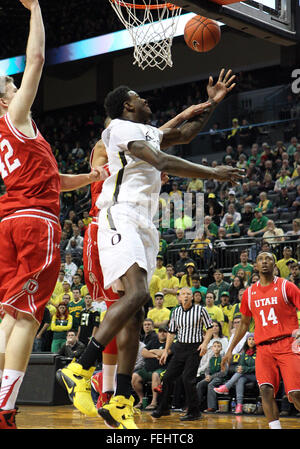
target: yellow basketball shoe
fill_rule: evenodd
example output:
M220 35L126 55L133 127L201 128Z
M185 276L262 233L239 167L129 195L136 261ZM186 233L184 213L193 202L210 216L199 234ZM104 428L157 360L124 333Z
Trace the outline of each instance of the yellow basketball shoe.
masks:
M121 395L113 396L108 404L106 404L98 410L99 415L103 418L107 426L118 429L136 429L138 428L134 421L134 400L133 395L128 399Z
M95 367L92 367L88 370L84 370L82 366L78 363L72 361L68 366L64 368L57 371L56 376L59 382L64 385L68 393L70 399L75 407L82 413L88 416L93 417L98 417L97 410L93 402L91 394L91 377L94 371L95 371Z

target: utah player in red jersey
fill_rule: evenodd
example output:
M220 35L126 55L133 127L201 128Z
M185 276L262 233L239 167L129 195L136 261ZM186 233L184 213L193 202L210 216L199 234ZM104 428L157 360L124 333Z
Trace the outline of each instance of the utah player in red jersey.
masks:
M119 294L114 292L112 288L104 289L103 275L100 263L97 243L98 223L97 219L99 211L95 203L102 190L103 181L99 181L91 184L91 209L89 213L93 220L89 225L85 233L83 251L83 259L85 283L94 301L104 300L106 304L107 309L119 298ZM102 371L95 374L91 380L92 385L99 395L96 407L100 408L104 403L108 402L115 389L115 380L117 365L117 348L116 337L114 337L105 348L102 354ZM109 175L107 163L107 156L105 147L101 140L96 143L91 153L90 164L91 167L103 166ZM94 416L92 407L90 416Z
M0 198L0 240L1 244L0 259L0 291L1 311L5 312L0 327L0 375L2 379L0 393L0 428L15 428L16 400L29 360L35 335L43 316L44 309L54 289L60 267L60 254L59 249L61 230L59 221L60 191L74 190L106 177L102 169L94 170L90 174L70 175L60 175L50 146L40 133L32 119L30 110L36 95L42 72L45 55L45 34L42 16L38 0L19 0L30 12L30 23L26 54L26 64L20 88L16 87L12 78L0 76L0 173L6 188L6 194Z
M247 331L252 317L255 323L254 339L257 347L256 366L256 378L259 386L262 399L262 406L270 428L281 428L278 408L275 400L281 377L290 401L300 412L300 353L295 344L300 335L297 316L297 312L300 308L300 290L296 285L282 278L274 276L275 261L273 255L268 252L260 252L256 260L260 280L251 286L244 292L240 308L242 316L240 325L236 332L235 336L222 361L222 370L230 362L234 348Z

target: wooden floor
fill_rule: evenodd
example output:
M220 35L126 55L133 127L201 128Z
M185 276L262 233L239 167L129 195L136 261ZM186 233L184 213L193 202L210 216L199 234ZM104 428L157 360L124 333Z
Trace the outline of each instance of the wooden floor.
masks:
M16 420L18 429L108 429L101 418L90 418L83 415L71 405L55 406L30 406L20 405ZM230 414L203 414L200 420L189 422L181 422L179 418L181 414L176 411L169 416L156 419L151 417L150 412L142 411L140 415L135 419L139 429L149 429L153 430L158 429L181 429L182 431L190 429L268 429L268 425L264 416L247 415L237 416ZM281 424L283 429L300 429L300 418L295 417L281 418Z

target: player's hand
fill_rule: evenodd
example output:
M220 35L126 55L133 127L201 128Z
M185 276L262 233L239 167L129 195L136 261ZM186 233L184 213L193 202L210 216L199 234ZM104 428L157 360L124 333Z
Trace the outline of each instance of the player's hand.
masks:
M232 74L232 69L228 70L225 75L225 69L222 69L217 82L214 86L212 76L209 77L209 81L207 87L207 92L210 100L214 100L216 103L220 103L224 99L227 94L233 90L236 85L233 81L235 80L236 76Z
M221 371L225 371L226 369L230 364L232 357L232 353L229 351L227 351L227 352L223 358L222 357L221 364Z
M105 179L109 177L109 176L105 168L101 167L94 167L91 171L89 175L91 182L91 183L100 181L104 181Z
M189 120L194 117L200 115L206 110L212 107L211 102L207 101L208 102L197 104L198 105L193 105L184 110L181 114L183 120Z
M231 182L232 185L236 185L243 178L246 172L242 169L237 168L230 166L218 166L214 168L214 174L213 178L218 181L223 182Z
M165 172L161 172L161 184L162 186L168 183L169 179L169 177L167 173Z
M26 9L31 10L32 6L37 5L39 4L38 0L20 0L20 1Z

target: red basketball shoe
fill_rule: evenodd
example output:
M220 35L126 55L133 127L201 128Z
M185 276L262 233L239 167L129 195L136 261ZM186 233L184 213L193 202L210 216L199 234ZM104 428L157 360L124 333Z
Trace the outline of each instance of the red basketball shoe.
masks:
M4 410L0 409L0 429L17 429L17 427L15 421L15 416L17 412L17 409L8 410Z

